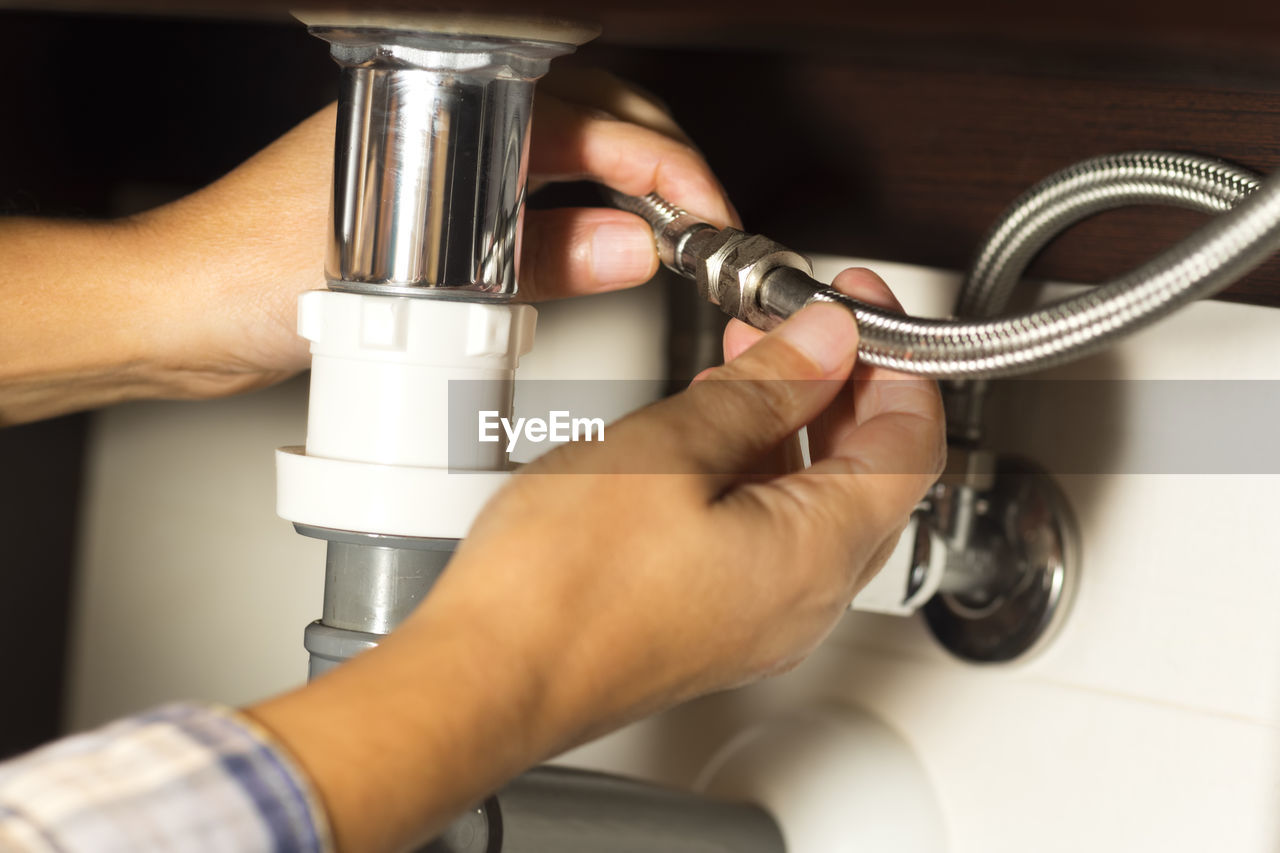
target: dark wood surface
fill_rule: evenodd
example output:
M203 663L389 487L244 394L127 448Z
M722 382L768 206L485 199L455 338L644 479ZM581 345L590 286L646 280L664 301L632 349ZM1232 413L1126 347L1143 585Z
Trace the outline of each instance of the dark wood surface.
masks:
M578 59L621 69L665 98L723 177L750 228L812 251L839 252L963 270L988 226L1021 191L1055 170L1097 154L1148 148L1194 152L1220 157L1263 173L1280 166L1280 72L1271 59L1220 53L1216 46L1133 53L1123 49L1064 45L1036 50L1024 44L951 43L945 51L907 40L890 45L795 53L664 52L659 62L650 51L589 45ZM1031 269L1032 275L1082 282L1100 281L1131 268L1183 237L1205 220L1199 214L1162 207L1107 213L1081 225L1049 248ZM1274 260L1229 290L1225 298L1280 305L1280 260Z
M1198 152L1268 173L1280 164L1280 4L1078 1L1067 4L927 1L908 5L714 0L699 3L626 0L469 0L456 6L474 11L548 14L603 23L604 35L573 59L603 65L642 82L668 102L724 179L750 227L809 250L851 253L963 270L987 226L1020 191L1050 173L1088 156L1142 148ZM1109 213L1079 227L1050 248L1031 270L1032 275L1090 283L1123 272L1189 233L1202 219L1191 213L1161 208ZM261 18L296 32L285 0L55 0L62 8ZM1280 305L1280 261L1273 261L1229 290L1223 298ZM449 3L389 0L376 6L411 10L447 8ZM322 0L312 6L346 7L370 4ZM297 51L297 38L279 37Z
M295 0L8 0L7 6L17 8L278 21L296 8L406 12L450 12L557 17L568 20L596 22L604 27L606 38L661 46L759 44L873 31L966 37L1083 36L1131 44L1151 36L1185 38L1199 42L1223 35L1237 43L1243 36L1261 42L1280 25L1280 9L1275 4L1248 0L1223 0L1208 7L1202 0L1081 0L1040 4L1023 0L919 0L907 3L860 3L847 0L796 0L783 4L770 0L465 0L309 0L301 5Z

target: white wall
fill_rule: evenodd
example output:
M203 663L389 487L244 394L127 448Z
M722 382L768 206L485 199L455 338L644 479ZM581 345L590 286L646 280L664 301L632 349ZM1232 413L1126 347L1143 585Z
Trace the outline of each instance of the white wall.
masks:
M1280 476L1127 474L1061 478L1081 523L1084 571L1073 609L1054 644L1028 664L980 669L952 660L935 645L920 621L852 614L809 663L773 682L691 704L575 752L564 760L689 785L719 746L744 726L792 708L842 703L870 710L911 743L930 778L956 853L1101 850L1272 851L1280 848L1280 599ZM323 546L296 535L273 515L272 448L302 440L306 389L296 384L233 401L123 407L98 416L91 448L74 659L71 722L77 728L175 696L243 702L299 681L305 669L300 629L319 613ZM1101 356L1066 371L1078 376L1280 379L1280 311L1217 303L1197 305ZM596 303L578 302L544 316L539 352L558 354L544 376L564 365L649 376L660 333L649 296L622 296ZM1055 427L1019 437L1028 448L1070 435L1104 443L1118 465L1141 448L1154 414L1123 400L1123 418L1100 431L1095 411L1057 412ZM913 313L942 313L951 300L954 276L875 263ZM827 846L811 853L849 849L847 836L833 834ZM1233 441L1240 431L1224 422L1222 436ZM594 336L589 346L574 342L579 332Z

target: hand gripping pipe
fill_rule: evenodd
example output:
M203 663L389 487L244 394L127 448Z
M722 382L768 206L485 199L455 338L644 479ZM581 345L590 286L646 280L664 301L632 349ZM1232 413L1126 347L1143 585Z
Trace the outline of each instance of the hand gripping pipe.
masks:
M536 311L513 301L527 178L528 135L535 82L552 60L595 34L594 27L534 18L320 12L308 16L312 32L328 41L341 70L326 288L299 298L299 332L310 341L313 356L306 445L278 450L278 512L302 534L327 541L323 612L303 634L313 678L374 646L417 607L446 566L456 545L511 470L503 446L464 441L481 410L510 416L517 363L532 345ZM722 802L632 781L541 767L525 774L450 825L424 853L501 853L594 851L688 853L710 850L781 853L785 846L776 820L753 803Z
M1095 289L1047 307L998 319L938 320L899 316L851 298L813 280L802 257L765 237L710 226L654 194L642 198L613 194L614 204L644 217L654 230L660 255L668 268L697 281L702 295L731 315L766 330L811 302L824 301L844 305L855 315L861 333L860 358L867 363L936 378L988 378L1033 372L1081 357L1151 323L1192 300L1215 293L1248 273L1280 248L1280 180L1259 184L1253 175L1213 161L1176 155L1142 153L1092 161L1049 179L1028 197L1049 199L1047 204L1022 204L1023 215L1003 220L979 260L963 301L965 306L1000 307L1017 275L1037 250L1062 228L1099 210L1154 199L1222 213L1189 237L1137 269Z

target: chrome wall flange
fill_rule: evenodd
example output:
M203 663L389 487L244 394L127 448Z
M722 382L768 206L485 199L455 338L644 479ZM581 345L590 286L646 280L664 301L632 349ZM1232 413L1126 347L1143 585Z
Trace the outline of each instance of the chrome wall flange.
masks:
M955 656L974 663L1000 663L1022 658L1043 647L1060 626L1070 607L1079 574L1079 533L1068 502L1053 478L1038 465L1017 456L996 456L987 451L971 451L960 455L961 472L944 477L933 489L931 521L947 543L946 567L938 591L923 608L927 625L940 643Z

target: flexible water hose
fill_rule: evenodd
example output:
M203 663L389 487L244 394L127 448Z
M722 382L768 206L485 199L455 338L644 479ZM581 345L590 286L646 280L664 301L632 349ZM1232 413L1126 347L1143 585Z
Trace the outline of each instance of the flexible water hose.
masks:
M820 285L794 269L782 267L765 275L756 299L766 316L785 317L810 301L828 301L844 305L856 316L860 329L860 359L868 363L910 373L941 378L976 378L1006 376L1039 370L1080 357L1161 318L1183 304L1218 291L1247 274L1280 248L1280 180L1259 184L1253 175L1210 160L1151 152L1089 161L1045 180L1025 196L994 230L966 288L965 304L984 311L1002 305L1019 274L1040 247L1063 228L1099 210L1156 199L1204 210L1230 209L1145 265L1093 290L1040 309L997 319L941 320L906 317L881 310ZM710 227L653 194L645 198L615 199L619 205L644 217L654 229L664 259L673 259L672 268L692 277L697 258L690 235Z
M1221 161L1193 155L1155 151L1138 151L1087 159L1043 179L1015 200L986 234L959 294L955 314L962 317L987 317L1000 315L1028 265L1045 245L1077 223L1100 212L1132 205L1166 205L1215 214L1227 211L1261 186L1260 176Z
M1188 154L1153 151L1138 151L1083 160L1042 180L1016 199L988 232L958 294L955 314L962 317L988 317L1002 314L1027 267L1042 248L1075 224L1100 212L1131 205L1160 205L1181 207L1211 214L1224 213L1260 187L1262 181L1257 175L1221 161ZM988 383L984 378L952 383L946 387L948 431L951 441L974 444L981 440Z

